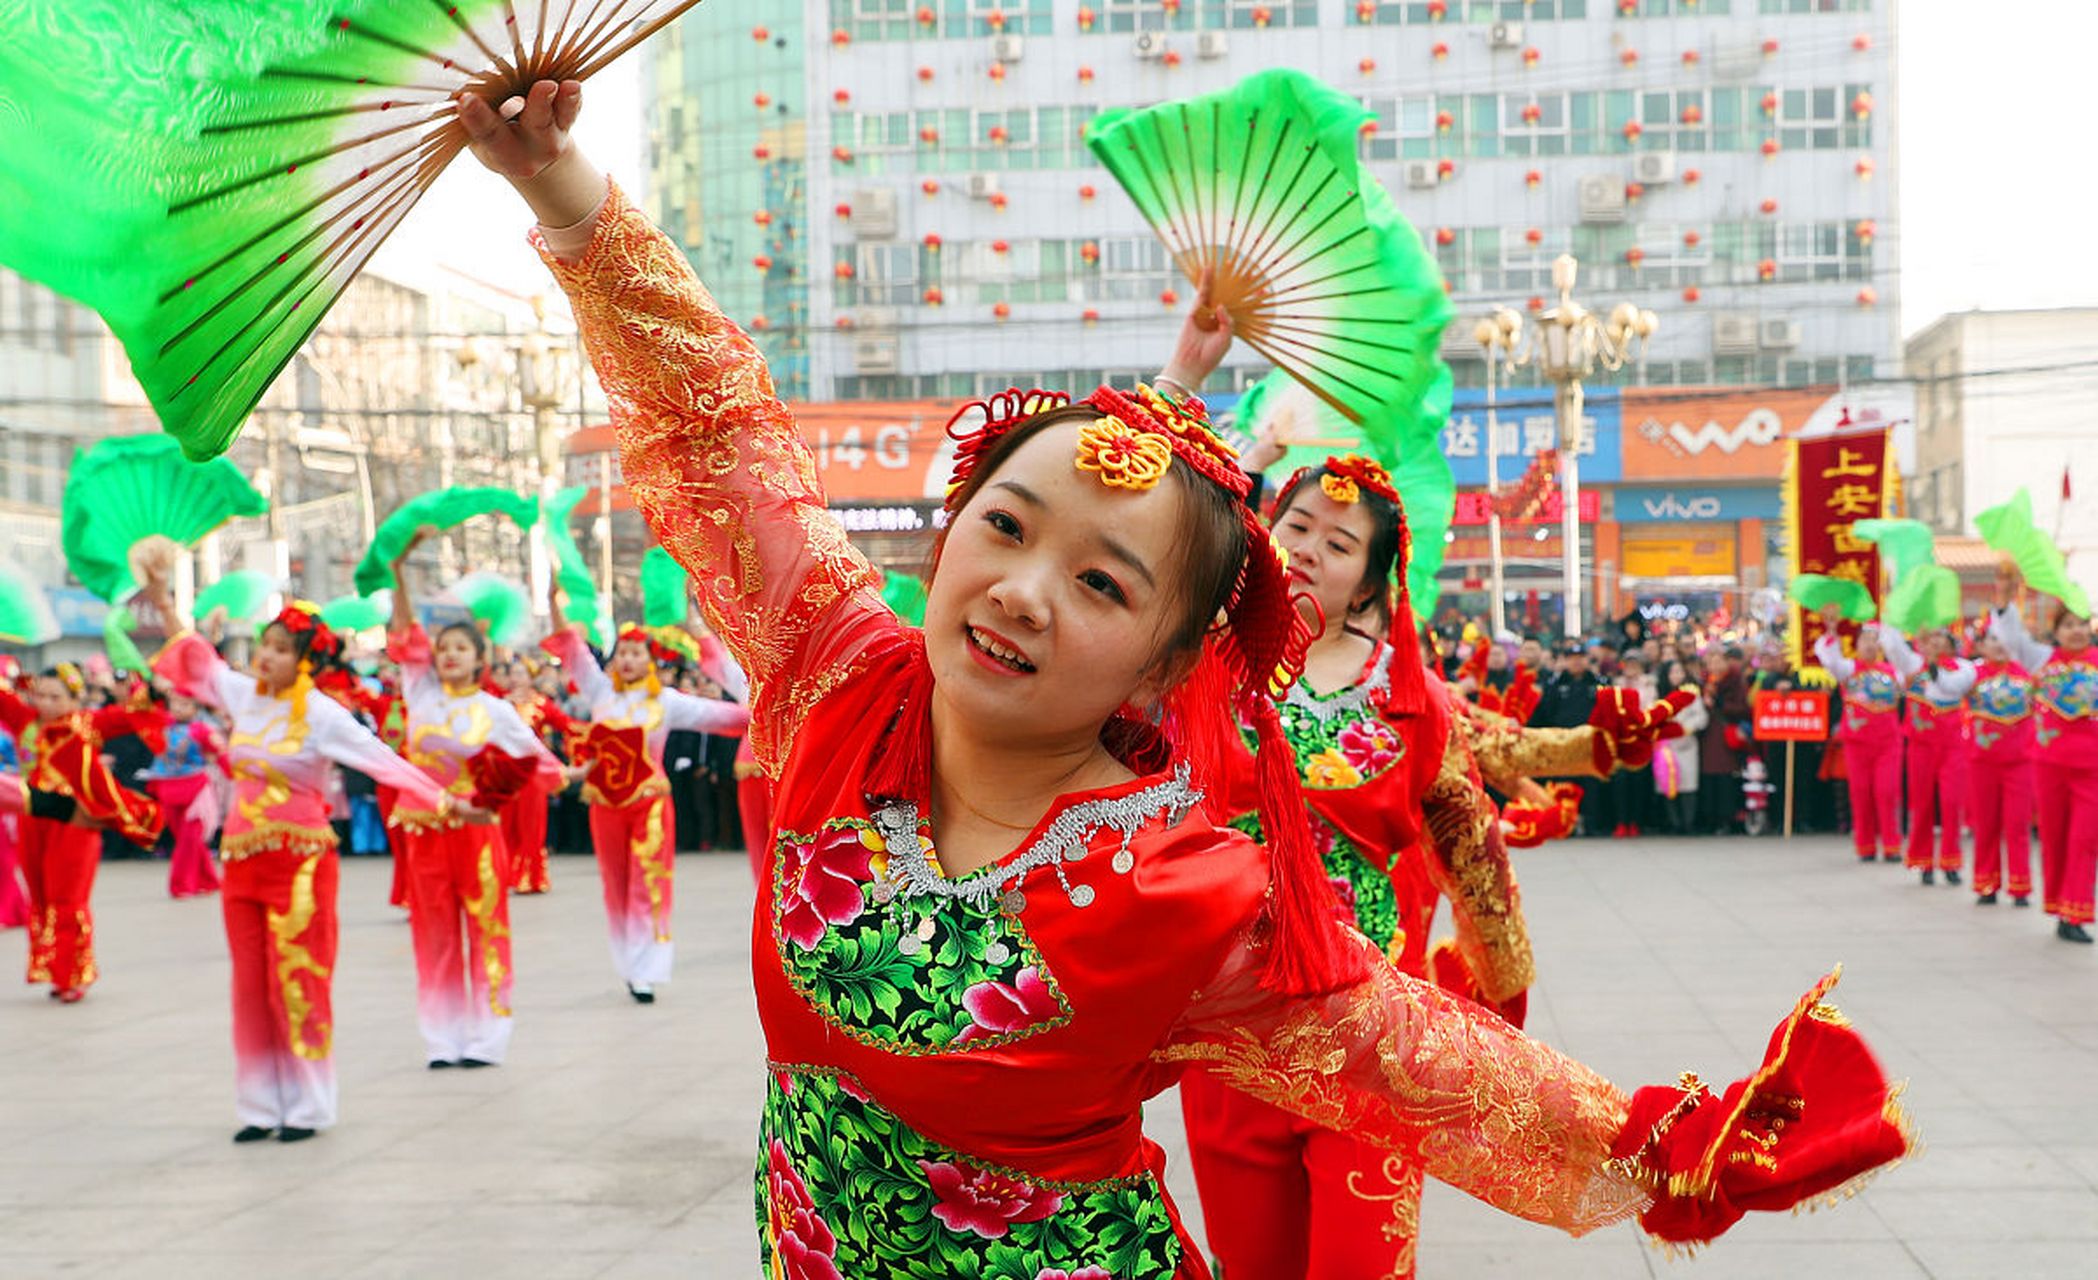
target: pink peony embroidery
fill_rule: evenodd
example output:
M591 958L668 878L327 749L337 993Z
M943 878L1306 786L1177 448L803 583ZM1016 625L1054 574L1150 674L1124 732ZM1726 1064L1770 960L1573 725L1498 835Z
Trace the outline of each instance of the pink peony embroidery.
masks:
M1063 1193L1044 1189L1009 1175L980 1169L958 1162L919 1161L937 1199L932 1214L953 1232L970 1232L987 1239L1003 1239L1012 1224L1042 1221L1055 1214L1062 1207Z
M872 851L861 839L857 829L843 828L822 833L812 841L789 843L784 850L781 926L784 935L804 951L815 950L830 925L850 924L859 918L865 907L863 884L871 878Z
M1062 1009L1053 992L1035 965L1021 969L1012 984L986 980L972 985L963 995L962 1002L973 1022L954 1039L957 1044L990 1036L1018 1032L1060 1017Z
M777 1275L789 1280L843 1280L833 1260L838 1242L828 1225L815 1212L813 1202L799 1174L792 1167L782 1141L773 1138L768 1149L768 1234L771 1239Z
M1328 880L1334 891L1336 902L1336 918L1346 923L1353 924L1356 919L1357 896L1355 886L1351 880L1338 876L1329 875Z
M1055 1268L1045 1268L1040 1270L1035 1280L1118 1280L1113 1274L1102 1268L1095 1266L1086 1266L1074 1271Z
M1390 767L1399 757L1400 743L1394 730L1381 720L1372 719L1357 722L1344 728L1338 736L1337 745L1342 757L1365 777L1370 777Z

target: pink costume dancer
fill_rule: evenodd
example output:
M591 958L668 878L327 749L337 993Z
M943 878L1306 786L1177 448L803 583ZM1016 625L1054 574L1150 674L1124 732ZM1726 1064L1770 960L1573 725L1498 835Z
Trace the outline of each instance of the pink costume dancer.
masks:
M1969 749L1964 703L1975 682L1975 665L1952 655L1949 638L1940 630L1923 636L1926 652L1919 655L1896 629L1882 625L1880 632L1885 651L1904 681L1903 729L1906 742L1907 789L1909 802L1908 868L1919 872L1922 884L1933 884L1932 835L1938 831L1936 868L1943 871L1948 885L1959 885L1963 856L1961 841L1961 812L1966 793Z
M494 812L462 812L462 805L481 806L467 761L486 746L537 766L535 781L550 787L561 786L562 768L509 702L485 691L477 681L452 685L437 677L428 633L418 626L392 636L388 654L399 665L408 714L407 758L447 792L453 803L443 810L401 797L393 816L404 837L409 903L418 982L418 1021L431 1067L498 1065L503 1061L512 1030L511 992L513 971L507 898L510 870Z
M21 817L26 809L26 792L19 774L11 770L0 770L0 928L22 927L30 921L29 901L20 873L18 847ZM13 741L0 736L0 740L11 750Z
M167 736L168 747L144 773L148 791L163 807L174 840L169 869L169 896L179 899L216 892L221 884L209 843L210 832L219 824L220 816L209 765L216 752L209 723L192 715L170 726Z
M1815 645L1815 659L1839 681L1842 693L1840 730L1847 769L1855 851L1860 861L1870 863L1878 856L1890 861L1898 860L1900 782L1902 759L1900 682L1894 667L1881 656L1877 624L1869 623L1861 631L1857 659L1844 655L1839 637L1826 629Z
M233 798L220 845L225 867L221 899L231 956L237 1115L244 1127L236 1140L251 1141L276 1129L288 1141L334 1125L337 1115L337 1084L332 1055L332 978L338 939L336 908L339 865L327 797L332 762L352 767L401 792L403 802L433 807L445 801L440 787L365 730L350 712L316 688L306 672L281 693L266 692L257 677L235 673L201 637L187 632L169 643L153 664L180 693L221 709L229 719ZM279 616L317 648L335 642L319 620L294 605ZM265 641L286 625L273 622Z
M578 632L561 625L542 645L557 658L590 707L591 723L612 728L644 728L650 775L633 796L621 804L609 804L593 783L586 782L593 846L600 867L614 967L637 1001L652 1002L654 984L670 978L674 951L670 932L675 848L674 818L663 761L666 738L673 729L739 736L749 723L749 710L734 703L662 689L651 664L643 675L617 681L607 674ZM618 649L637 645L647 654L647 637L631 629L619 636Z
M1972 742L1969 806L1975 838L1974 889L1981 904L1995 904L2000 887L2009 889L2017 906L2028 906L2031 886L2030 832L2035 812L2034 759L2037 736L2035 680L2027 669L2008 658L2008 648L1993 634L1982 641L1983 660L1977 667L1977 682L1967 698Z
M2012 660L2036 674L2035 790L2042 857L2043 907L2057 919L2057 936L2068 941L2090 943L2098 876L2098 652L2090 645L2088 622L2067 617L2055 628L2060 645L2053 648L2031 637L2015 608L2003 607L1994 614L1989 634L2002 640Z

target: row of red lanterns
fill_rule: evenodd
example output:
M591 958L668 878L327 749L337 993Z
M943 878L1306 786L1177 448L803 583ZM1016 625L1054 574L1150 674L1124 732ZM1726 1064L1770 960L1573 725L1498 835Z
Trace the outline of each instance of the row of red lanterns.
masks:
M1353 11L1360 25L1374 25L1378 7L1377 0L1358 0ZM1099 10L1084 4L1075 12L1079 29L1090 32L1098 23ZM1001 33L1010 21L1002 11L993 10L981 16L988 30ZM1256 27L1266 29L1273 20L1272 6L1258 5L1252 9L1249 16ZM1447 16L1447 0L1428 0L1425 11L1430 20L1440 22ZM1874 44L1868 33L1859 32L1849 42L1853 53L1869 53ZM920 26L933 27L938 16L930 5L920 5L915 14ZM831 32L831 44L841 48L852 44L851 32L839 27ZM1775 57L1781 48L1776 38L1765 38L1760 49L1765 58ZM764 44L773 38L768 26L754 26L750 32L754 41ZM1629 17L1637 12L1638 0L1618 0L1619 13ZM1160 0L1161 7L1168 16L1180 13L1183 0ZM1688 66L1701 61L1697 49L1685 50L1680 58ZM1448 56L1448 44L1438 41L1432 50L1438 61ZM1533 66L1538 57L1535 47L1525 47L1522 54L1526 63ZM1621 56L1626 65L1637 64L1637 50L1627 48Z

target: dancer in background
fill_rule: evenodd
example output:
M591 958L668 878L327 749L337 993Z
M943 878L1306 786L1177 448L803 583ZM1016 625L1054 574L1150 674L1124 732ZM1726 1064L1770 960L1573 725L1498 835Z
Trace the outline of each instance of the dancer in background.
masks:
M1975 838L1974 890L1980 905L1996 904L2000 888L2008 888L2015 906L2027 907L2032 890L2030 844L2035 809L2034 760L2037 738L2033 674L2013 659L2003 638L1992 631L1980 639L1976 680L1967 701L1973 752L1970 763L1968 806Z
M215 761L223 757L224 749L209 721L202 717L197 701L176 692L166 699L171 722L166 733L166 747L143 774L149 791L161 805L174 838L169 870L169 895L177 899L217 892L220 879L209 840L221 820L211 772Z
M512 893L530 895L546 893L550 887L548 837L549 805L562 783L547 781L536 772L519 793L501 807L499 817L503 842L511 866L510 887ZM529 662L518 655L494 665L491 691L508 701L526 725L550 752L574 730L572 723L556 702L538 689Z
M2007 566L1999 572L1990 634L2003 642L2009 658L2034 674L2036 685L2035 788L2042 859L2043 906L2057 921L2057 936L2065 941L2090 945L2098 883L2098 652L2093 651L2091 621L2058 601L2049 631L2053 645L2034 639L2011 600L2017 573Z
M433 530L417 532L391 564L394 585L387 655L397 664L408 715L406 758L443 788L450 802L442 807L399 802L392 813L407 863L409 907L417 974L419 1023L430 1069L494 1067L504 1060L512 1031L512 942L507 903L510 872L496 813L533 783L550 788L563 782L561 766L509 703L482 688L489 642L476 625L457 622L441 629L434 643L416 620L404 561Z
M31 679L27 699L0 688L0 726L17 739L26 798L20 853L30 907L27 982L51 984L51 997L67 1004L79 1002L97 978L91 896L101 856L104 827L147 850L156 843L165 819L157 802L119 785L102 757L107 740L134 733L154 749L164 746L164 715L111 705L91 712L82 709L88 687L79 669L62 662Z
M1947 885L1959 886L1964 858L1961 840L1961 814L1966 792L1969 748L1964 702L1975 681L1975 665L1954 655L1950 634L1940 627L1919 637L1919 654L1896 629L1882 624L1878 633L1886 655L1903 681L1903 729L1909 817L1907 864L1926 886L1934 882L1932 845L1934 830L1937 836L1936 869L1943 872Z
M579 630L566 623L557 584L548 595L554 631L543 643L590 704L590 725L577 736L587 745L596 736L637 730L643 742L635 759L617 762L620 769L631 765L636 775L614 781L607 756L598 750L586 778L584 797L590 807L591 838L601 874L614 968L637 1003L652 1003L656 984L670 979L673 960L671 922L676 842L673 811L663 759L668 732L678 728L737 737L749 723L749 711L735 703L686 695L662 687L650 634L632 625L620 632L608 668L601 666Z
M335 1123L339 1110L333 1055L332 979L337 949L338 840L329 821L328 785L333 764L352 766L399 792L404 803L435 810L450 804L439 785L386 747L322 687L349 683L340 641L309 603L288 605L264 630L254 650L251 675L236 673L202 637L190 631L175 636L153 663L175 691L216 707L228 718L234 795L220 844L224 866L221 898L231 961L238 1142L304 1140ZM180 626L165 582L147 584L171 626Z
M1900 675L1881 649L1879 623L1867 622L1858 630L1855 659L1845 654L1838 628L1842 620L1841 606L1830 604L1821 609L1822 632L1814 647L1815 659L1836 679L1841 689L1842 707L1839 729L1847 773L1855 852L1862 862L1900 860L1899 798L1903 748L1901 726L1903 692Z
M0 732L0 930L28 925L31 918L29 899L22 879L19 853L23 819L27 811L26 791L21 778L22 764L13 737ZM0 658L0 689L12 692L15 678L13 658Z

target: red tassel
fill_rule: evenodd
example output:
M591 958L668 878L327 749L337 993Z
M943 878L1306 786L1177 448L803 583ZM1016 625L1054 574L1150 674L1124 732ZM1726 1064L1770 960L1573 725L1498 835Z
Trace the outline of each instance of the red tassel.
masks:
M923 805L929 803L932 750L930 723L930 699L933 681L923 648L923 633L912 631L912 650L900 676L896 714L882 735L881 743L870 760L865 785L868 795L911 801Z
M1182 760L1188 763L1194 785L1210 796L1220 796L1228 791L1228 772L1242 735L1232 713L1234 680L1214 646L1206 643L1192 674L1163 699L1160 728Z
M1386 707L1398 715L1422 715L1428 711L1428 694L1420 641L1420 629L1411 611L1409 595L1402 590L1393 609L1392 623L1387 641L1393 648Z
M1271 699L1255 693L1242 700L1244 712L1256 727L1261 823L1271 864L1270 915L1274 930L1261 988L1290 998L1322 995L1362 981L1368 976L1360 947L1350 946L1347 932L1338 921L1339 906L1312 837L1292 751L1284 735L1278 713Z

